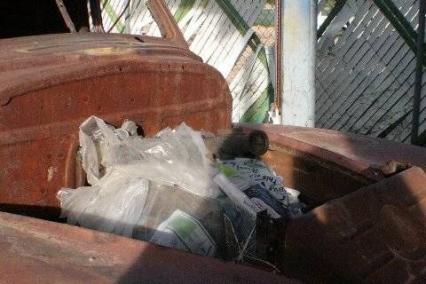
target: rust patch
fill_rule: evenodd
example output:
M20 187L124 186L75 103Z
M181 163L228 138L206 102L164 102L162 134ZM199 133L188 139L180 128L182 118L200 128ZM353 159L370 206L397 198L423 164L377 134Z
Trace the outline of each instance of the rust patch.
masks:
M142 283L149 282L168 283L172 282L185 283L299 283L287 278L251 268L230 263L225 263L214 258L204 257L158 246L147 243L87 229L4 213L0 213L0 247L2 254L0 261L0 270L2 281L9 283L32 283L36 282L47 283Z
M286 236L287 252L299 255L310 255L304 260L309 263L299 264L300 267L315 267L316 271L310 276L328 279L339 274L340 280L360 282L381 283L405 283L411 281L417 281L422 282L426 276L426 253L425 244L426 218L426 174L422 169L414 167L396 175L356 191L341 198L336 199L316 208L308 214L292 221L289 225ZM305 272L308 276L311 272Z

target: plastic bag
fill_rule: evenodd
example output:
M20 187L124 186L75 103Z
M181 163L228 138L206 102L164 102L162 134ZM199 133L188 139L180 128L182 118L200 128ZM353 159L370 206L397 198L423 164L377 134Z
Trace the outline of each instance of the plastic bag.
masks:
M86 172L89 184L93 185L97 183L101 177L109 171L120 171L125 175L144 178L154 181L162 182L172 186L176 185L194 194L205 197L216 197L220 192L216 185L212 182L212 169L207 158L207 151L200 133L193 130L183 123L174 130L167 128L161 131L154 138L145 138L135 135L136 124L128 130L128 121L121 128L116 130L97 117L92 116L80 126L80 140L83 168Z
M132 237L134 227L141 224L147 204L149 190L153 183L167 185L171 187L175 186L201 197L215 197L220 193L219 189L213 184L211 176L211 168L206 157L206 150L202 140L201 134L182 124L174 130L165 129L152 138L144 138L137 136L136 125L132 122L126 121L121 128L116 129L93 115L80 126L80 137L82 165L87 174L87 180L91 186L74 189L61 189L58 194L62 210L62 217L66 217L68 223L81 225L85 227Z
M127 178L116 172L111 172L101 180L101 182L95 186L78 188L74 190L68 189L63 189L58 192L58 198L60 199L62 211L62 217L67 217L67 222L71 224L78 224L84 227L117 234L125 236L132 236L134 226L139 220L145 204L149 186L149 181L145 179L135 178Z

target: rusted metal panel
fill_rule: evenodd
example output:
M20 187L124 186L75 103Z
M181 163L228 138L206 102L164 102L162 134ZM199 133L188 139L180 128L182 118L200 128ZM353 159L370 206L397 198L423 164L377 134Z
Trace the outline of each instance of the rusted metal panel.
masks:
M416 166L426 169L426 150L423 148L376 139L358 135L346 134L330 130L273 125L258 125L238 124L245 130L255 129L262 130L268 134L270 141L270 150L263 158L278 174L284 177L285 185L299 190L312 200L313 204L320 205L335 198L341 197L369 184L382 180L387 176L382 173L383 167L388 161L399 161L407 165Z
M282 147L290 148L296 151L307 154L327 162L332 163L350 171L355 174L359 174L373 181L377 181L384 178L378 169L383 165L392 160L401 162L426 169L426 151L423 147L418 147L360 135L349 134L331 130L273 125L255 125L241 124L237 126L249 129L257 129L265 131L268 135L271 143L279 144Z
M301 272L306 276L314 274L317 279L321 276L325 279L338 275L342 279L359 282L384 283L405 283L412 281L420 283L426 279L426 202L426 174L422 169L414 167L394 176L359 190L342 198L336 199L316 208L307 214L289 223L286 238L287 250L295 255L306 255L306 259L296 261L298 267L314 267L311 271Z
M0 278L2 283L152 283L298 283L281 276L248 267L220 261L212 258L199 256L139 241L77 227L56 223L5 213L0 213L0 248L2 252L0 259Z
M90 115L96 115L115 125L126 119L132 119L142 127L146 135L151 135L167 126L173 126L184 121L192 127L214 132L219 129L230 127L230 95L226 82L216 70L201 62L199 58L186 49L176 46L172 40L142 37L96 34L65 34L0 40L0 157L2 164L0 171L0 201L3 205L20 204L31 206L58 207L55 192L62 187L76 187L76 153L78 146L78 125Z

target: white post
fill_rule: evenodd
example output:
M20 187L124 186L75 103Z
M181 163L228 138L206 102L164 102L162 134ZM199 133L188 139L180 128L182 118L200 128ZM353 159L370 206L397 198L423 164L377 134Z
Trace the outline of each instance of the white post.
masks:
M307 127L315 127L315 73L316 41L316 20L317 16L316 5L317 0L281 0L281 11L282 19L281 23L282 39L281 49L282 63L282 107L281 112L282 124Z

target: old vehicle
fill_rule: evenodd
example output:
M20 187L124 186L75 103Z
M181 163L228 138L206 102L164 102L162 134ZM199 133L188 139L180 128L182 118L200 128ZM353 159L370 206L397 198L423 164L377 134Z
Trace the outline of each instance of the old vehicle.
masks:
M291 221L282 237L283 249L279 266L284 275L278 275L252 267L221 262L215 259L193 255L139 241L63 224L56 194L59 188L85 185L84 175L76 156L78 148L78 125L90 115L95 114L114 124L126 118L136 121L148 136L167 126L173 126L183 121L195 128L214 132L231 127L229 90L222 76L191 53L162 1L152 1L152 12L159 22L164 38L84 33L38 36L0 40L0 211L0 245L2 252L0 259L0 280L6 282L33 282L74 283L80 281L93 283L116 282L240 282L288 283L295 281L347 281L383 282L422 281L426 276L426 198L426 151L422 148L325 130L263 125L240 125L244 130L261 129L268 134L271 145L264 158L286 181L286 185L298 189L309 198L310 212ZM402 162L398 164L387 163L393 160Z

